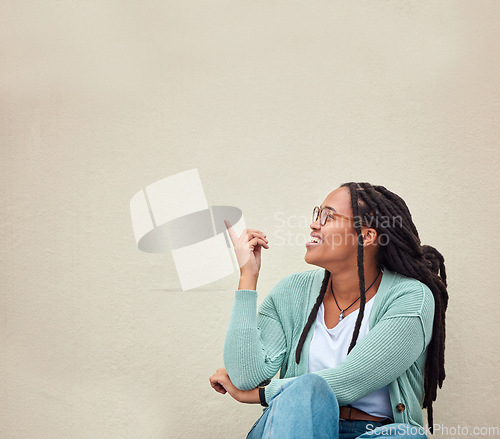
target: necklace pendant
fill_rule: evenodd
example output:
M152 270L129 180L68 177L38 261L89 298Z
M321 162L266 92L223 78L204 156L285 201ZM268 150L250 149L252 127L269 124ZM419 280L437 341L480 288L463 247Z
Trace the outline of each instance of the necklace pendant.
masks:
M339 323L341 322L344 317L344 312L343 309L340 313L339 318Z

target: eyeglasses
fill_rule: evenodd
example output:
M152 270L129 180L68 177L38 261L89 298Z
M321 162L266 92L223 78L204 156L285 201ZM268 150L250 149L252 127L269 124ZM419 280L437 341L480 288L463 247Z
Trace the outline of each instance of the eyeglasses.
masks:
M350 221L354 221L354 219L337 213L331 208L327 206L321 208L317 205L313 210L312 220L313 222L317 221L318 217L320 217L320 225L323 226L326 224L327 218L335 219L337 217Z

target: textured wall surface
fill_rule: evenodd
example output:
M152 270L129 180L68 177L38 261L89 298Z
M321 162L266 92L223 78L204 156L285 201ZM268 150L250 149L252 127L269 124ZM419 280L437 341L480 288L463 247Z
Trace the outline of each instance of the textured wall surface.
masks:
M238 273L196 290L182 292L171 255L142 253L135 245L128 204L135 191L164 177L193 167L199 170L209 204L236 206L243 210L248 226L266 232L271 246L264 254L258 287L259 301L284 275L316 267L305 264L303 240L307 234L311 209L344 181L365 181L383 185L405 198L424 244L434 245L447 259L450 301L447 315L446 380L435 405L435 422L446 427L468 426L468 437L494 437L473 435L473 427L497 427L500 385L498 374L499 240L497 231L499 211L499 1L261 1L70 1L4 0L0 8L0 179L1 183L0 368L0 437L7 439L150 439L243 438L262 410L256 405L243 405L213 391L207 379L222 365L222 350Z

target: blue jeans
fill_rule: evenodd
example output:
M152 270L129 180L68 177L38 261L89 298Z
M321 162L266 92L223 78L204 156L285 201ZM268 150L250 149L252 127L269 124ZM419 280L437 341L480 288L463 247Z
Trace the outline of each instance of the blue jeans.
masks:
M315 374L308 373L300 376L282 385L279 392L268 402L269 406L255 423L248 434L247 439L361 439L369 438L402 439L428 439L421 429L411 425L399 423L384 424L380 422L339 420L339 406L334 392L323 378Z

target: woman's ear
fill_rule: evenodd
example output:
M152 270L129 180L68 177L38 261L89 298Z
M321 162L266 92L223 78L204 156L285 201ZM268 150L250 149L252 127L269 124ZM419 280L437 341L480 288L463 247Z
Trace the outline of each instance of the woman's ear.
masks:
M363 240L363 246L366 247L372 245L376 245L377 243L377 231L373 228L365 228L360 232L362 232Z

